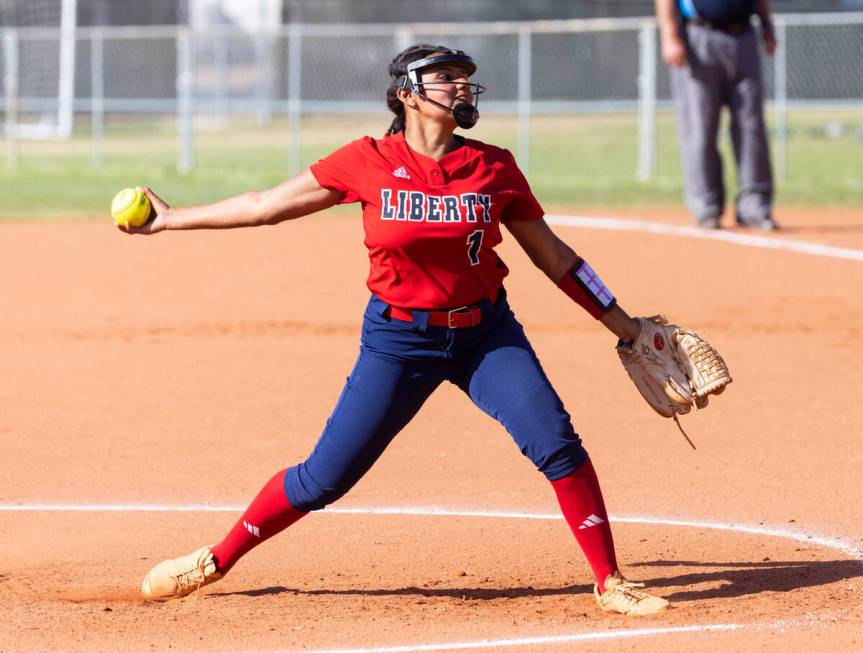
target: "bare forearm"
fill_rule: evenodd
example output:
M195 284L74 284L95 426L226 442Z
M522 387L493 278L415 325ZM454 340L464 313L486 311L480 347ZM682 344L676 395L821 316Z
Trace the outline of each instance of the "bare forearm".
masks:
M678 68L684 68L687 64L687 54L685 45L680 32L679 16L675 0L655 0L657 20L660 28L661 40L661 52L663 60L669 65Z
M638 324L637 320L629 316L619 305L615 304L611 309L606 312L600 320L606 328L622 340L626 342L630 342L636 338L638 334Z
M558 240L554 249L542 257L538 257L533 262L551 281L557 283L563 275L574 266L578 259L577 253L562 241Z
M761 24L761 29L765 50L769 56L773 56L777 48L778 44L775 32L770 15L770 11L769 0L758 0L757 11Z
M168 208L165 223L166 229L219 229L270 225L307 215L334 206L341 198L338 192L322 188L308 169L295 177L267 190L248 192L212 204L183 208Z
M677 34L677 13L675 0L655 0L655 5L657 20L661 33L664 38Z
M261 197L263 193L259 191L254 191L235 196L212 204L187 207L172 207L166 216L166 228L173 230L218 229L257 226L269 223L266 214L261 208Z

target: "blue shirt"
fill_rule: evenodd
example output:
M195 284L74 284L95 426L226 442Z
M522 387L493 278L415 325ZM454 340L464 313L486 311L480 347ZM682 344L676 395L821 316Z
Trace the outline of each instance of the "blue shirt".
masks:
M686 18L698 17L720 23L746 22L756 11L756 0L677 0L678 7L682 16Z

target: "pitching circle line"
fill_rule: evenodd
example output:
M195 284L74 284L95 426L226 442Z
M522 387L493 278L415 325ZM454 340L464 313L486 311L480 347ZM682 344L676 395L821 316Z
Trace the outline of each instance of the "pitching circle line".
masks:
M701 632L733 631L749 628L756 624L722 624L696 625L677 627L588 632L556 636L540 636L531 638L487 640L365 648L335 649L316 649L305 653L419 653L436 651L502 648L548 644L557 644ZM739 524L684 520L639 516L609 516L609 522L686 527L735 532L782 538L836 550L852 558L863 566L863 551L852 544L838 539L805 534L789 530ZM234 505L188 504L58 504L41 503L26 504L0 503L0 512L242 512L246 506ZM387 507L349 508L327 508L322 513L388 516L387 515L539 520L554 521L564 520L561 514L465 510L424 507ZM757 624L761 628L784 629L795 624L786 619L767 624Z
M814 242L745 234L721 230L707 230L695 227L617 218L608 218L584 216L546 215L545 219L549 224L579 228L645 232L646 233L677 236L707 240L715 240L743 246L786 251L818 256L863 262L863 250L830 246Z
M611 522L683 527L738 532L792 540L837 550L863 564L863 550L850 543L840 539L806 534L797 531L752 525L717 522L671 519L645 516L612 516L608 517ZM117 504L0 503L0 512L208 512L242 512L246 505L190 504L141 504L135 503ZM323 514L346 514L459 517L474 518L548 520L563 520L563 515L550 513L527 513L500 511L464 510L430 507L336 507L323 510Z

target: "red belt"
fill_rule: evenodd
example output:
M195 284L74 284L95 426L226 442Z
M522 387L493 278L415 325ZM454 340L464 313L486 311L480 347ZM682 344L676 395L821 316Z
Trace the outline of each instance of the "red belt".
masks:
M433 326L453 328L464 328L479 325L482 319L482 309L478 306L468 306L442 311L427 311L428 317L428 325ZM389 315L393 318L403 321L413 322L413 313L411 309L402 309L394 306L390 306L389 311Z

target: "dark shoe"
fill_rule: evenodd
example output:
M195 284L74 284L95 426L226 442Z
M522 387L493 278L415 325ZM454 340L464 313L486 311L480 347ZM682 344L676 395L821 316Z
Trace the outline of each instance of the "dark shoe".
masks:
M710 229L714 230L720 228L718 216L711 216L713 217L701 218L697 220L697 227L704 229Z
M761 218L757 218L753 220L744 220L738 217L737 220L737 226L765 231L776 231L780 228L771 215Z

